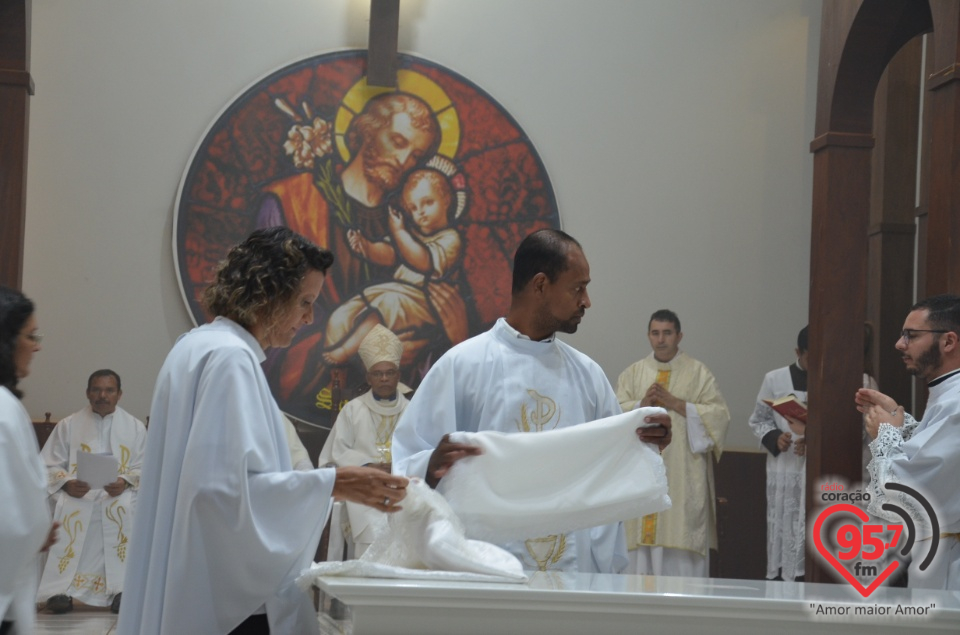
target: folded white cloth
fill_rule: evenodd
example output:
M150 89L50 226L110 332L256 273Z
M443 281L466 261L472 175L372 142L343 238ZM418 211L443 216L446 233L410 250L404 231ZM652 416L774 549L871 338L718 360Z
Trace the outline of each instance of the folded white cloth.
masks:
M666 412L661 408L640 408L626 413L567 428L531 434L509 434L493 431L453 433L450 441L480 446L484 453L458 460L437 487L466 528L467 537L499 543L593 527L662 511L670 507L664 463L656 448L637 439L635 429L648 425L642 421L647 415Z
M465 538L463 526L442 496L431 489L419 479L411 479L399 512L387 515L387 521L375 528L375 540L358 561L316 563L302 573L297 582L303 587L310 586L318 577L331 575L346 576L429 579L454 581L509 582L523 582L527 580L520 562L514 555L495 545Z

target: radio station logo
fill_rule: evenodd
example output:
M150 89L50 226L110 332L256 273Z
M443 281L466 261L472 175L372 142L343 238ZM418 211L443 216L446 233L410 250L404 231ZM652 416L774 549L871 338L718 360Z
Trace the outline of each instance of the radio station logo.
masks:
M917 529L913 516L900 506L892 503L884 503L880 508L899 517L902 522L883 522L871 517L863 508L872 500L869 493L856 490L847 492L840 482L820 484L820 499L830 504L819 512L813 527L813 542L819 555L832 566L839 576L866 598L894 574L906 567L910 557L923 559L917 569L926 571L936 554L939 544L939 523L930 502L914 488L892 481L885 484L887 490L903 493L917 502L917 511L921 510L926 517L922 522L930 527L931 537L917 540ZM926 554L921 550L927 544Z

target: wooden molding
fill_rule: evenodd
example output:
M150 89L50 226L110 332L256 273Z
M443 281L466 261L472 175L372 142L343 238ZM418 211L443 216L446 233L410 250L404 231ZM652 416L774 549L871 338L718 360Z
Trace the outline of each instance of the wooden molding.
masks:
M934 73L929 76L926 83L928 91L935 91L950 83L960 80L960 65L954 63L941 70Z
M34 95L35 89L34 83L30 73L25 71L5 69L0 69L0 86L6 86L23 87L27 89L30 95Z
M873 148L875 143L873 134L861 133L828 132L815 138L810 145L810 152L815 153L828 147L842 147Z

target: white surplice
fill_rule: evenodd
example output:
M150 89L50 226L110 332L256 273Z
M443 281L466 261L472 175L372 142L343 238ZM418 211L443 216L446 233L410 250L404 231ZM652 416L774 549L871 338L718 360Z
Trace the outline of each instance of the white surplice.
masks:
M129 536L131 532L146 435L144 424L120 407L105 417L101 417L88 406L58 422L44 446L41 455L46 467L48 479L47 489L55 520L61 523L61 539L50 550L42 576L38 597L41 602L54 595L65 594L92 606L109 606L113 598L123 587ZM119 461L118 475L130 485L118 497L112 497L102 488L92 489L82 498L71 497L62 489L66 482L77 478L77 452L109 453Z
M398 392L395 400L377 400L371 390L348 402L340 412L319 456L318 463L322 466L329 463L338 466L360 466L372 463L389 463L391 459L391 442L394 429L409 400ZM348 519L358 556L374 541L374 527L383 523L384 513L370 507L348 501L346 505Z
M572 426L621 413L616 397L601 368L590 358L555 338L540 343L524 337L500 318L491 330L459 344L440 358L427 374L398 423L392 444L393 470L398 474L424 477L430 456L444 434L460 431L474 432L488 430L510 433L531 433ZM626 548L622 522L567 533L535 537L502 545L518 557L527 569L612 573L621 571L626 565Z
M805 456L798 456L794 450L796 446L792 445L774 457L768 450L766 462L767 532L767 579L773 579L781 575L784 580L791 581L804 574L805 516ZM791 432L788 421L762 400L773 400L794 393L800 401L807 403L807 391L794 390L789 366L768 372L764 378L749 425L755 436L760 439L772 431Z
M328 513L336 471L329 469L293 471L281 415L260 365L266 356L255 338L245 329L228 319L219 318L182 336L168 356L160 372L154 392L141 485L118 633L133 634L203 633L207 635L227 634L252 614L266 611L272 633L317 633L318 626L311 599L294 584L297 575L311 563Z
M0 620L14 622L13 635L25 635L33 632L37 586L40 572L40 557L39 552L52 523L46 500L46 476L30 417L18 399L5 387L0 387L0 498L3 502L3 511L0 515Z
M775 579L778 575L788 582L805 574L805 545L806 535L805 512L805 473L806 457L797 455L795 451L796 432L791 431L788 421L762 400L775 400L793 393L802 402L807 403L807 392L793 388L790 366L771 371L765 375L749 425L754 434L759 440L772 431L790 432L794 437L788 449L774 456L766 448L767 540L767 579ZM866 372L863 376L863 386L876 389L876 383Z
M907 414L902 428L896 428L887 423L880 423L877 438L869 445L873 458L868 467L871 479L867 489L871 495L868 512L899 524L903 520L895 514L882 509L883 504L890 503L908 511L917 523L917 541L911 552L913 557L908 576L909 587L960 590L960 490L957 486L957 467L960 463L960 374L955 374L930 388L924 416L919 422ZM887 489L883 486L890 482L902 484L917 490L932 506L942 535L937 554L925 571L918 570L930 548L930 528L925 511L912 495Z

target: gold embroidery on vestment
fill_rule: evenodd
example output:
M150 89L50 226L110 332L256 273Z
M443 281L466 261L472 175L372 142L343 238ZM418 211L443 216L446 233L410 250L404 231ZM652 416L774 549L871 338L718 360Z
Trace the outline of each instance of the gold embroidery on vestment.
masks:
M399 419L399 415L380 415L380 420L376 432L376 444L381 456L381 461L389 464L392 460L391 442L393 433Z
M107 518L117 526L117 544L116 549L118 557L121 562L125 561L126 550L128 539L123 531L124 517L126 514L126 507L120 504L121 500L117 499L107 507L105 514Z
M79 534L83 529L83 523L78 519L74 521L75 517L79 515L80 511L76 510L64 519L63 527L70 539L64 550L63 554L60 558L58 564L59 573L63 573L68 566L71 559L76 556L73 545Z
M72 588L80 589L87 588L97 593L102 593L106 588L106 584L104 579L102 576L93 574L86 574L76 573L71 583Z
M120 445L120 457L119 474L126 474L130 471L129 464L131 453L130 449L124 445Z
M549 397L540 394L531 388L526 391L536 402L535 407L531 410L527 408L526 404L520 404L520 419L517 423L518 429L522 432L542 432L556 415L556 419L550 429L557 427L560 419L560 413L555 401Z
M564 554L566 549L566 534L552 535L539 538L535 538L526 540L525 544L527 551L531 557L537 564L539 571L547 571L550 566L560 561Z
M643 517L641 523L642 521L641 544L644 545L656 545L657 523L658 514L654 513Z

